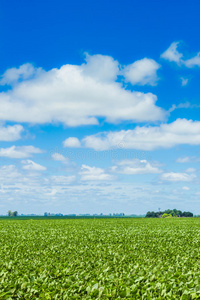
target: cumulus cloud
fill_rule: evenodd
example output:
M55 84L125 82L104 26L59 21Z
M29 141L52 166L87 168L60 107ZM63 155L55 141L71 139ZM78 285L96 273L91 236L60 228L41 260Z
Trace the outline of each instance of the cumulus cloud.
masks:
M99 55L86 56L86 63L79 65L64 65L59 69L55 68L48 71L37 72L35 76L25 80L23 75L21 80L16 82L12 87L12 89L0 94L0 119L9 121L35 123L45 123L60 122L70 126L98 124L98 118L104 118L107 122L114 123L126 121L134 122L138 122L164 120L166 112L156 105L157 97L151 93L145 93L132 91L124 88L122 83L115 81L118 70L118 63L111 57ZM11 77L7 76L1 83L8 83ZM20 76L16 75L15 80ZM5 72L9 73L9 69ZM5 78L5 73L2 77Z
M37 171L45 171L46 169L47 168L43 166L34 162L31 160L23 160L22 163L23 164L25 165L22 167L24 170Z
M165 181L176 182L180 181L189 182L193 181L196 177L196 175L195 174L179 173L174 172L170 172L168 173L164 173L161 175L161 179Z
M8 148L0 148L0 157L17 158L24 158L31 157L33 153L34 154L38 154L44 152L38 148L37 148L33 146L12 146Z
M106 173L104 169L95 167L91 167L86 165L82 165L81 170L79 173L81 176L81 180L86 181L96 181L101 180L99 181L105 180L109 180L113 179L113 175L112 177L111 175Z
M171 62L175 62L179 64L179 63L183 61L182 60L183 54L178 52L177 48L180 43L178 42L173 42L167 50L162 54L161 53L161 58L165 58L164 59L169 61Z
M12 125L14 126L9 126L3 127L5 126L0 126L0 141L15 141L20 139L21 137L21 135L24 130L23 126L19 125Z
M119 65L118 61L114 60L112 57L103 55L93 55L93 56L86 53L86 64L82 65L83 74L87 76L92 77L96 79L101 82L111 82L116 80L119 73Z
M73 148L77 148L81 147L81 144L78 138L74 137L70 137L68 138L63 142L63 146L66 147Z
M184 62L184 63L186 67L191 68L196 67L194 66L200 67L200 51L197 55L185 61Z
M200 121L195 121L183 119L178 119L172 123L166 124L162 124L159 126L145 126L141 127L137 126L134 130L123 130L116 132L105 132L85 137L82 142L88 148L92 148L96 150L107 150L115 148L119 148L119 145L121 145L126 149L151 150L162 148L170 148L179 145L183 144L188 145L200 145Z
M51 156L52 159L56 161L60 161L64 162L68 160L69 159L65 157L61 154L59 153L53 153Z
M11 85L18 82L19 81L21 81L29 79L35 75L35 76L39 74L43 70L40 68L35 68L32 64L28 63L22 65L18 68L11 68L5 71L5 72L1 77L0 81L0 85L4 85L6 84Z
M161 173L162 171L157 167L152 164L146 160L132 159L134 160L123 160L117 163L117 165L112 167L112 171L113 171L117 173L130 175L141 174L152 174Z
M129 82L134 85L136 84L141 85L149 85L153 86L157 84L157 82L159 79L157 75L157 70L161 67L156 61L152 59L145 58L135 62L132 64L128 65L123 69L122 73L124 76L126 81Z

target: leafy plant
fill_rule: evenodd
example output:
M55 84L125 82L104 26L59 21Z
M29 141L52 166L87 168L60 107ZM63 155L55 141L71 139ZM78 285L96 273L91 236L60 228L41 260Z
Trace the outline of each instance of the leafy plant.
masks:
M13 219L0 221L0 299L95 299L192 299L200 299L200 219L196 218L142 219L127 219L51 220L19 220Z
M171 218L173 216L170 214L164 213L162 216L162 218Z

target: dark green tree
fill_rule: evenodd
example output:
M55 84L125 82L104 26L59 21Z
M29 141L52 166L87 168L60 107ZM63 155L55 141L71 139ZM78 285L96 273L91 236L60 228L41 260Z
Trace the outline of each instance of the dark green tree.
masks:
M10 218L13 214L11 210L8 211L8 215Z
M161 211L157 212L151 211L153 212L148 211L145 217L150 218L158 218L162 216L164 214L171 215L173 217L193 217L193 213L189 212L183 212L179 210L175 209L171 210L172 209L168 209L162 212Z
M183 217L193 217L193 213L189 212L185 212L185 210L182 214Z
M155 212L153 210L152 212L148 211L145 217L150 218L156 218L157 216Z
M8 212L8 216L10 217L14 217L18 216L18 212L16 211L12 212L10 209Z

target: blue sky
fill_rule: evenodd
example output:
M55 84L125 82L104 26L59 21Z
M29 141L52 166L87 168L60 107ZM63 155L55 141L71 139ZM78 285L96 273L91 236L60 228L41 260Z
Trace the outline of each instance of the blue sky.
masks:
M70 213L110 213L123 212L127 214L143 214L150 210L173 208L191 211L199 215L200 176L199 169L200 161L199 74L200 70L199 11L200 5L198 1L79 1L4 1L0 2L0 53L1 57L0 102L0 213L4 214L10 209L25 213L61 212L65 214Z

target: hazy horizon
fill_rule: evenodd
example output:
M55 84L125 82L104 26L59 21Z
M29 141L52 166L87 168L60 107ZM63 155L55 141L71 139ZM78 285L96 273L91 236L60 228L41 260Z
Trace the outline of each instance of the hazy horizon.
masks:
M21 214L42 214L46 212L69 214L107 214L111 213L144 214L148 211L175 209L199 214L200 178L199 170L200 160L200 95L198 75L200 71L199 12L200 3L196 1L140 1L79 1L25 1L3 0L0 5L1 12L0 21L1 53L0 107L0 214L6 214L8 210L17 211Z

